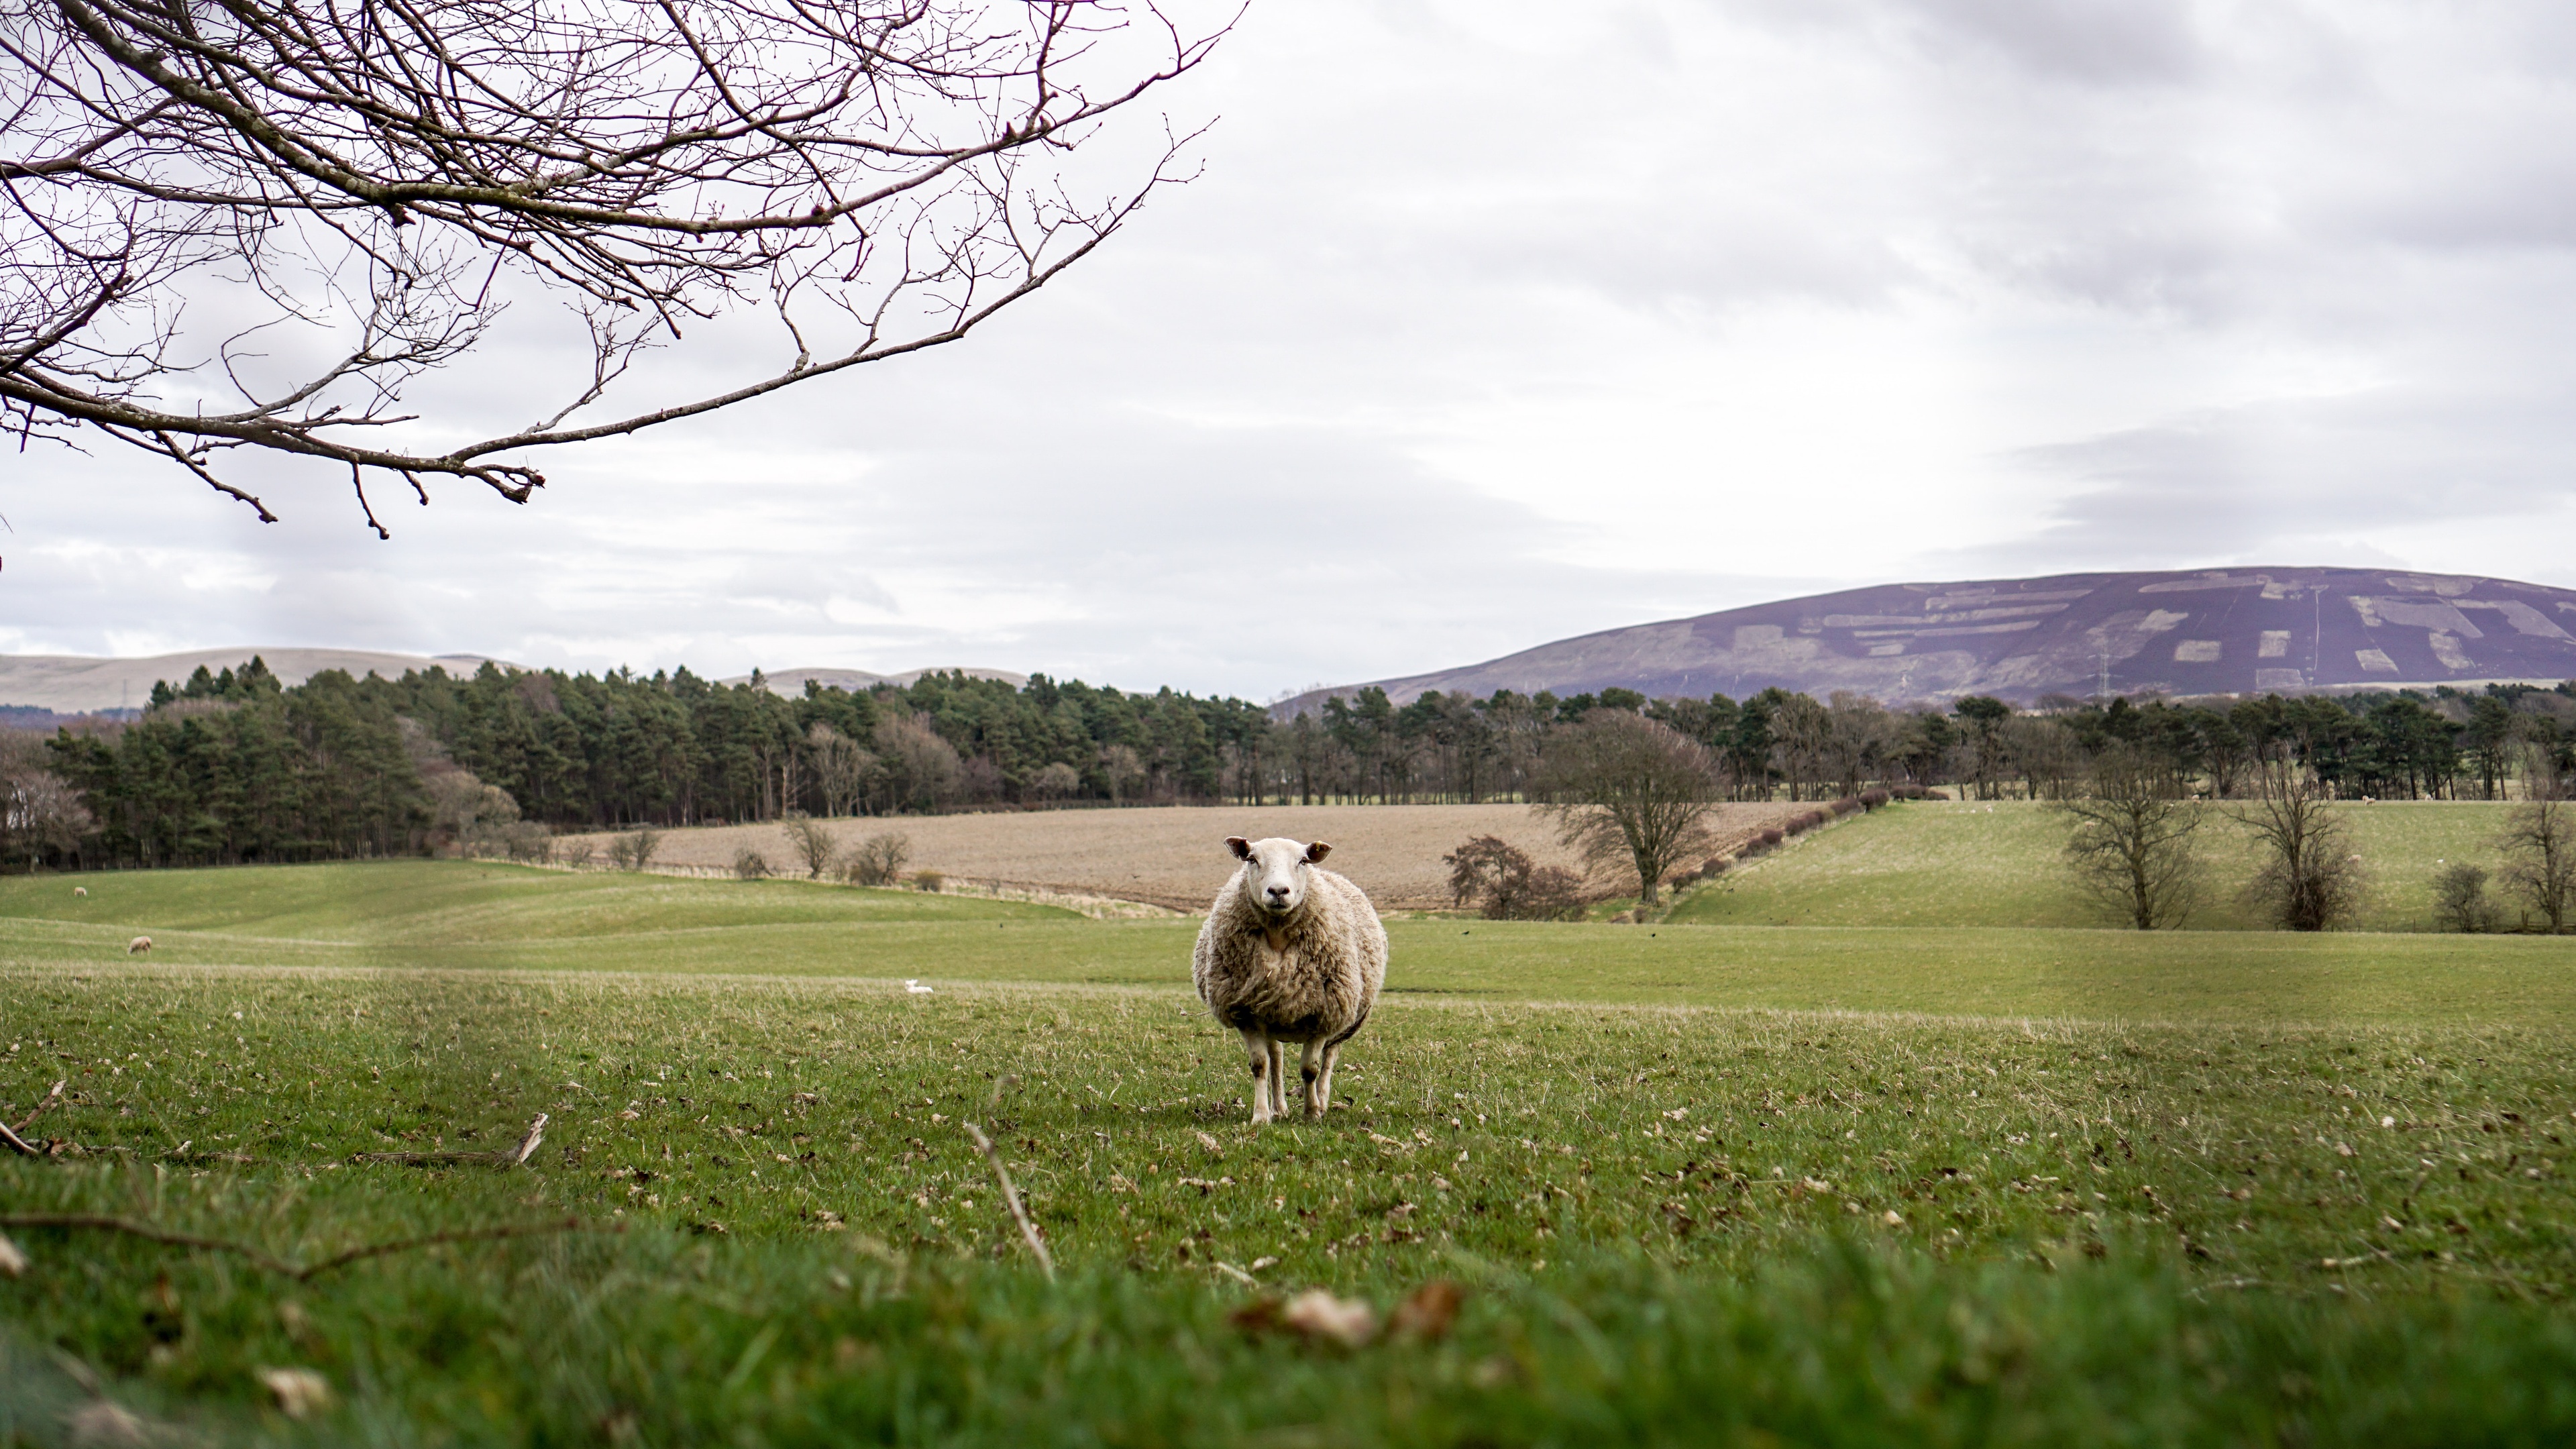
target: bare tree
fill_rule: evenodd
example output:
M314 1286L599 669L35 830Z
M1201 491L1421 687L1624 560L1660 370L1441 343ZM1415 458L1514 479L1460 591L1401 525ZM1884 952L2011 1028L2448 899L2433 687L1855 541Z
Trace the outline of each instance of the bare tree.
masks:
M1805 694L1792 694L1776 709L1771 721L1773 764L1788 781L1792 802L1808 798L1808 784L1819 780L1826 770L1833 741L1833 718L1828 709Z
M938 734L927 715L884 718L876 726L873 737L880 759L880 777L886 785L892 809L936 812L954 801L962 784L963 763L954 747Z
M25 857L32 874L48 852L67 854L77 850L82 837L95 828L94 820L75 789L47 769L31 768L0 768L0 850Z
M2250 802L2230 813L2254 835L2263 860L2247 891L2281 929L2319 932L2343 923L2358 906L2363 880L2360 858L2350 851L2348 833L2319 782L2294 760L2276 754L2260 762L2250 774Z
M613 837L607 848L608 859L615 868L628 871L641 871L649 865L661 843L661 834L649 828L640 828L632 832Z
M2483 933L2495 929L2495 907L2487 897L2488 873L2482 868L2467 862L2452 863L2437 875L2434 882L2435 920L2438 929L2463 933Z
M2513 808L2497 843L2508 859L2497 880L2506 895L2543 920L2549 934L2563 933L2576 923L2576 809L2557 799L2538 799Z
M810 726L807 739L816 779L824 797L826 814L835 817L851 814L864 795L878 764L877 756L819 720Z
M1897 734L1895 718L1878 700L1846 691L1833 691L1827 707L1828 723L1824 753L1826 770L1837 783L1841 795L1846 798L1858 795L1864 783L1878 774Z
M2198 804L2178 797L2169 773L2126 744L2114 742L2094 759L2088 795L2061 801L2054 808L2074 823L2064 853L2080 887L2143 931L2179 926L2200 903L2203 879L2192 838L2202 822Z
M1073 794L1080 789L1080 774L1069 764L1059 761L1050 763L1031 776L1028 786L1029 792L1040 801L1053 801Z
M714 411L813 378L955 341L1059 275L1123 226L1156 188L1187 178L1171 126L1113 182L1067 169L1110 120L1200 64L1224 29L1189 34L1152 6L1123 10L1084 0L701 0L515 6L475 0L0 1L0 418L22 438L91 429L171 462L272 520L260 499L216 476L218 454L245 448L320 460L350 479L368 523L366 479L399 477L426 503L428 478L469 478L519 502L545 481L529 454ZM546 347L568 335L588 356L533 422L479 439L466 418L420 420L403 409L408 385L477 351ZM637 364L691 328L756 305L776 328L777 364L697 390L692 358L651 379ZM639 395L624 415L574 423L615 390Z
M1145 778L1146 770L1140 755L1132 747L1122 744L1112 744L1103 747L1099 753L1100 764L1113 804L1123 803L1126 793Z
M1487 920L1554 920L1581 919L1585 905L1579 876L1560 866L1537 866L1526 853L1495 836L1475 836L1441 858L1452 868L1449 883L1455 906L1476 905Z
M907 836L894 833L880 833L869 837L848 854L844 868L845 876L852 884L875 887L892 886L910 857L910 848Z
M783 822L783 830L792 852L807 865L810 879L819 879L832 864L837 852L837 845L829 829L820 822L809 817L797 816Z
M1703 747L1664 724L1625 711L1599 710L1559 733L1544 762L1542 785L1552 803L1533 807L1555 823L1561 838L1593 864L1624 861L1637 871L1642 904L1657 904L1663 879L1685 855L1706 845L1704 820L1716 796L1716 764Z

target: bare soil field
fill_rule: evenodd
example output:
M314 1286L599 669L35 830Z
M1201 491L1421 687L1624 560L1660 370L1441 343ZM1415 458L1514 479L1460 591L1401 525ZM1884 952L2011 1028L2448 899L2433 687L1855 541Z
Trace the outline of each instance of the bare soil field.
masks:
M1184 910L1203 909L1233 867L1222 841L1232 835L1331 841L1330 865L1364 888L1381 909L1436 909L1451 906L1442 856L1475 835L1498 835L1543 863L1581 870L1581 862L1557 842L1553 830L1526 805L1202 807L1095 809L844 819L825 822L844 851L869 835L890 831L907 837L913 850L909 870L933 870L953 879L1005 887L1134 900ZM803 874L803 867L779 824L674 829L664 834L654 864L727 869L745 847L758 852L780 874ZM1712 812L1717 852L1730 853L1747 837L1811 805L1726 804ZM1600 872L1595 881L1605 891L1634 890L1633 872ZM610 834L563 837L557 844L578 850L585 841L604 857Z

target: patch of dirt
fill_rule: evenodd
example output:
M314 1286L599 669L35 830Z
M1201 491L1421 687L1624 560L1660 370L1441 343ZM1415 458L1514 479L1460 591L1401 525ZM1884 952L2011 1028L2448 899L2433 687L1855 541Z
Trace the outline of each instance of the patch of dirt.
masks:
M843 850L878 832L902 833L912 844L909 871L934 870L959 881L1141 901L1182 910L1203 910L1234 866L1223 840L1232 835L1329 841L1335 847L1327 864L1364 888L1381 910L1450 908L1443 855L1474 835L1497 834L1541 863L1582 868L1546 823L1522 805L1198 807L1063 810L825 821ZM765 824L670 830L664 833L655 864L725 869L745 846L760 852L779 875L801 874L803 868L780 825ZM1746 838L1812 805L1726 804L1711 812L1717 853L1732 853ZM1633 871L1600 872L1594 883L1606 892L1634 890ZM559 847L589 842L603 859L610 835L563 836Z

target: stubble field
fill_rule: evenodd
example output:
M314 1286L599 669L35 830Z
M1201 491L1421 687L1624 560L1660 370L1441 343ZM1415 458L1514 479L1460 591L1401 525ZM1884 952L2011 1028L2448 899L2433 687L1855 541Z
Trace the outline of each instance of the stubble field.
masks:
M1329 864L1363 887L1381 909L1443 909L1451 904L1442 856L1475 835L1500 835L1541 863L1582 867L1526 805L1485 805L1192 807L1064 810L824 821L843 849L881 831L902 834L912 845L912 866L963 880L1133 900L1184 910L1202 910L1233 866L1222 841L1232 835L1330 841L1336 848ZM782 828L776 824L680 829L664 833L656 862L715 870L728 869L743 849L754 850L781 871L802 871ZM1711 821L1720 851L1810 805L1744 804L1721 806ZM610 835L564 837L561 848L589 847L604 859Z

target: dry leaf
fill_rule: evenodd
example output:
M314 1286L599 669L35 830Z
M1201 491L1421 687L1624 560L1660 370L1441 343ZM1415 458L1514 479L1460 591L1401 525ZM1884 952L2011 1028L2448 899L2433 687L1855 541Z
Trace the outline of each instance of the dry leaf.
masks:
M1442 1279L1424 1283L1403 1301L1389 1317L1390 1332L1434 1340L1445 1338L1454 1323L1463 1300L1463 1288L1453 1281Z
M1280 1320L1289 1328L1313 1339L1329 1339L1354 1348L1364 1345L1375 1333L1376 1322L1374 1309L1362 1300L1340 1300L1327 1290L1312 1289L1288 1301Z
M332 1397L328 1382L315 1370L295 1368L264 1368L257 1370L257 1376L274 1397L280 1410L290 1418L301 1419L328 1406Z
M1282 1315L1283 1306L1281 1300L1274 1296L1265 1296L1239 1307L1228 1315L1228 1321L1237 1328L1249 1333L1281 1331L1285 1328Z
M29 1260L13 1241L4 1234L0 1234L0 1275L16 1278L22 1275L30 1265Z

